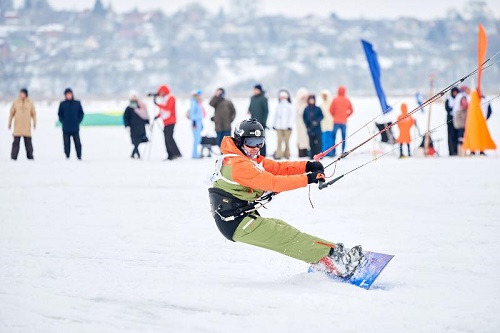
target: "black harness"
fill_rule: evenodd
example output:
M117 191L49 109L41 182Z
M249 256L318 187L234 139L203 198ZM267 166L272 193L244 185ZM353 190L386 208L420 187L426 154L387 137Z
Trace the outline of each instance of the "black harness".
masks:
M209 188L209 196L212 216L215 220L219 230L226 238L232 241L232 238L236 229L241 221L252 213L258 214L257 209L264 206L266 204L272 199L274 193L269 193L264 195L256 201L250 202L241 200L218 188Z

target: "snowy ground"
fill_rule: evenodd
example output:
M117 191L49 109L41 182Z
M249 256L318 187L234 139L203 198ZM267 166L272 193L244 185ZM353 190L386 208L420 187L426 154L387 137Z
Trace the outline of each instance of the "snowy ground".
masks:
M190 160L191 137L188 121L181 116L187 105L180 102L176 135L185 158L163 163L164 149L158 129L154 134L150 160L131 161L128 135L123 128L82 128L84 161L65 160L62 150L62 134L54 125L57 104L39 103L39 126L34 134L35 162L27 162L23 149L17 162L9 161L11 138L6 128L8 105L3 103L0 109L0 332L398 332L500 332L500 288L498 282L500 263L498 259L500 231L500 159L494 151L486 158L448 158L444 140L439 147L443 157L400 159L390 154L349 175L327 190L310 189L315 210L309 205L307 188L280 194L262 214L281 218L305 231L348 246L362 244L367 249L396 255L370 291L333 282L320 275L306 274L307 264L265 250L227 241L218 232L209 212L207 189L214 159ZM374 99L354 99L356 110L349 127L351 133L374 116L379 107ZM371 159L374 146L369 144L338 164L338 175ZM489 124L495 141L500 145L500 113L495 113ZM433 126L445 121L441 102L433 105ZM349 141L349 147L369 136L369 129L364 129ZM102 104L111 109L123 109L124 103L110 102ZM243 118L246 101L240 101L239 118ZM434 138L445 138L445 130L440 128ZM85 105L87 110L103 106L95 103ZM274 133L268 131L269 143L273 147ZM499 102L493 108L500 111Z

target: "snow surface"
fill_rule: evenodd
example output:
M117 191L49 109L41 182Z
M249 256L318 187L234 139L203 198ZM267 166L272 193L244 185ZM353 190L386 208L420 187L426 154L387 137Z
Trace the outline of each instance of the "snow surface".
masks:
M500 160L496 152L488 152L488 158L448 158L445 140L440 143L441 158L398 159L394 152L354 172L326 190L310 189L315 209L309 205L307 188L278 195L261 214L280 218L309 233L349 246L360 244L368 250L394 254L394 258L369 291L334 282L319 274L306 274L307 264L266 250L227 241L220 235L210 214L207 193L208 181L215 159L190 160L191 135L188 120L182 116L188 104L185 100L179 104L179 120L175 135L185 158L171 162L162 162L165 155L161 132L155 128L150 158L140 161L129 159L131 148L126 130L118 127L81 128L84 161L64 160L61 130L55 127L57 103L37 103L40 124L34 134L35 162L26 161L23 146L17 163L9 160L11 137L5 125L10 104L0 103L0 332L354 332L500 332L500 289L498 281L500 263L498 259L500 231ZM349 125L349 134L375 116L379 108L376 99L359 98L353 100L356 111ZM340 162L336 170L337 176L372 159L372 151L384 148L370 143ZM126 101L84 102L85 110L123 109ZM500 144L500 116L496 112L488 123L496 143ZM433 104L433 126L441 125L445 120L442 102ZM373 130L372 125L350 138L348 148L368 137ZM240 100L237 104L240 119L244 118L248 100ZM268 131L269 151L273 151L275 133ZM445 138L445 126L432 135L434 139ZM419 116L420 127L424 127L425 116ZM414 106L413 98L407 98L410 108ZM496 99L493 110L500 110Z

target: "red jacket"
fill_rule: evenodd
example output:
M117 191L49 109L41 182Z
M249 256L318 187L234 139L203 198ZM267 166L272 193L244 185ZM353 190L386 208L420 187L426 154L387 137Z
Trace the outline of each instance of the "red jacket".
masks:
M157 94L162 97L165 97L165 101L162 103L157 103L155 97L155 103L159 108L159 112L158 116L163 120L164 126L176 124L176 112L175 105L176 101L174 96L170 94L170 90L167 85L162 85L158 90Z
M333 118L335 124L346 124L347 118L353 114L353 108L349 99L345 95L345 87L342 86L338 88L338 95L335 97L330 106L330 112Z

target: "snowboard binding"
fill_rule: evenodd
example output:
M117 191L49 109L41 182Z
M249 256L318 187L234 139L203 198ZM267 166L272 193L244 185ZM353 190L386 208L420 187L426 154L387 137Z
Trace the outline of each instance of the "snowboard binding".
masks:
M362 247L359 245L351 248L346 254L343 243L339 243L332 247L328 255L320 260L317 264L312 266L316 269L337 276L344 279L349 279L355 272L357 268L363 264L364 260L364 255L362 251Z

